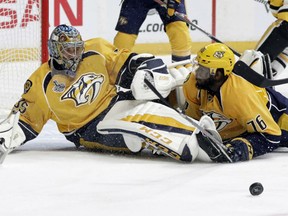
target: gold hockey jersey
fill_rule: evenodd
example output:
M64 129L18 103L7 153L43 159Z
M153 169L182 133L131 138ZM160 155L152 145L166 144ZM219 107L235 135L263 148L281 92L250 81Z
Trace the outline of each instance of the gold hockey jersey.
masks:
M209 94L208 90L200 90L195 87L196 82L195 75L192 73L189 78L184 84L183 89L188 106L185 113L193 118L198 119L204 114L210 116L213 120L219 133L224 140L237 137L246 132L251 133L257 132L264 133L277 137L281 136L281 130L273 118L268 108L271 101L266 89L257 87L245 80L241 77L231 73L228 78L221 87L219 92L215 95Z
M131 53L126 50L122 50L118 51L115 47L105 40L100 38L96 38L85 41L85 50L81 61L77 70L76 77L72 79L66 76L58 74L52 76L50 67L48 62L40 66L28 79L25 84L22 99L14 106L21 111L20 120L26 123L37 133L41 131L45 123L50 119L54 120L57 124L58 128L60 132L70 132L83 126L100 114L104 110L107 108L112 99L116 94L116 89L115 84L119 71Z

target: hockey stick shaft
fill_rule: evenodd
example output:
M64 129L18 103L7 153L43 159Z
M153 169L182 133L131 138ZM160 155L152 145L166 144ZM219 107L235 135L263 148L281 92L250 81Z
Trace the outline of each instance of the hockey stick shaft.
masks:
M237 74L241 76L251 83L259 87L260 87L264 88L278 85L287 84L288 82L288 78L275 80L268 79L263 76L260 75L255 71L251 69L250 69L248 74L246 71L246 70ZM197 29L199 30L213 40L219 43L225 44L214 36L207 32L197 25L192 22L188 19L187 15L181 13L175 12L175 14L178 18L182 20L188 24L193 26ZM230 47L228 46L236 56L240 57L240 54L236 51Z
M224 144L220 142L212 135L208 132L202 127L196 123L191 119L180 111L179 111L171 106L163 97L158 91L150 82L150 81L145 78L144 81L147 86L154 92L161 101L163 103L167 106L174 110L178 113L185 119L189 122L196 128L204 135L209 138L212 142L219 146L221 146L221 148L219 148L219 150L227 159L230 163L233 162L232 160L225 150L228 148L224 145Z
M175 16L176 16L183 21L199 30L206 35L211 39L215 41L216 42L221 43L225 44L224 43L211 34L206 31L200 27L196 24L192 22L192 21L188 19L187 15L182 13L176 12L175 11ZM236 56L240 57L240 54L236 51L230 47L229 47L233 52Z
M272 79L268 79L261 75L256 72L242 61L239 61L235 63L233 72L238 75L242 77L251 83L259 87L265 88L268 87L286 84L288 83L288 78L271 80Z
M183 66L187 64L191 64L193 62L189 59L187 60L185 60L177 62L172 63L167 65L168 70L169 69L174 68L178 66L183 65Z

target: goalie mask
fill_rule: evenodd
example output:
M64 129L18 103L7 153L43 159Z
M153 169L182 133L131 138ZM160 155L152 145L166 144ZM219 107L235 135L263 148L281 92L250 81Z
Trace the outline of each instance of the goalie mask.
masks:
M73 78L75 77L78 66L82 58L82 54L84 50L84 42L78 30L74 27L63 24L56 27L51 34L50 38L48 41L48 48L51 61L50 65L52 70L52 75L58 74L62 74Z

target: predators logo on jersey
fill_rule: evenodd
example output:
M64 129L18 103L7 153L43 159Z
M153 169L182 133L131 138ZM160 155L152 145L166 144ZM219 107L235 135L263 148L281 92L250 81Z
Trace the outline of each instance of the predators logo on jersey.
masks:
M218 113L212 112L204 112L204 114L209 116L214 121L217 131L221 131L223 129L232 122L232 121L233 120L229 119L223 115Z
M67 99L71 99L75 101L76 106L79 106L88 102L91 103L95 100L101 88L101 84L102 84L104 80L104 76L93 73L88 73L82 75L64 94L61 98L63 100Z

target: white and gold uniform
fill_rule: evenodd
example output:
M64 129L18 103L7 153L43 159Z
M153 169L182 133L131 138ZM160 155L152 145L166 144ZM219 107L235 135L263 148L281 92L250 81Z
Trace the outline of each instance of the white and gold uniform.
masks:
M95 38L85 42L85 49L74 77L51 72L51 60L38 68L27 80L22 98L15 106L21 113L19 124L26 137L24 143L36 137L41 131L46 122L50 119L56 122L59 131L77 146L81 145L89 148L98 149L137 152L147 147L178 160L191 161L197 157L198 151L198 145L196 137L192 135L195 128L176 111L161 104L143 100L136 101L129 88L132 82L134 74L126 68L135 54L125 50L118 50L108 42L100 38ZM164 77L163 72L168 72L165 64L161 61L155 60L153 64L161 62L164 66L156 68L164 68L160 73L159 81ZM166 75L165 80L169 80ZM146 87L144 85L143 94Z

